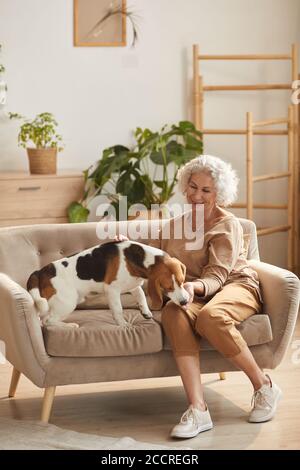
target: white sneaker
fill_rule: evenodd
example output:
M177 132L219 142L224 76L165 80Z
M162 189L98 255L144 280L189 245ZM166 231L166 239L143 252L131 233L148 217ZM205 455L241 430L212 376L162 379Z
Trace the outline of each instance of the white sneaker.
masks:
M184 438L190 438L194 437L201 432L212 429L213 425L208 408L204 411L202 411L190 405L190 406L187 410L182 416L179 424L174 427L171 432L171 437Z
M277 405L282 395L282 391L276 384L272 382L269 376L267 376L270 381L270 385L264 385L258 390L254 392L251 403L253 407L249 417L248 421L256 423L265 422L271 420L275 414L277 407Z

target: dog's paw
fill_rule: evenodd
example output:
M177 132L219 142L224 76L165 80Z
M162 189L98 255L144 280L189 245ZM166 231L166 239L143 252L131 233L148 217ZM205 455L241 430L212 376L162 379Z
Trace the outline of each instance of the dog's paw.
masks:
M63 326L67 328L79 328L79 327L78 323L72 323L62 322L58 324L61 326Z
M79 325L77 323L67 322L69 323L64 323L65 326L71 328L79 328Z
M153 317L152 313L150 310L146 312L141 312L143 317L146 319L152 319Z

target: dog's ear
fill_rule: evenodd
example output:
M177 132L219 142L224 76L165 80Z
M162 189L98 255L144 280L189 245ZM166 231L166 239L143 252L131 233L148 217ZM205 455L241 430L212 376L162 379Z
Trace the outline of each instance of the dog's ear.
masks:
M186 274L186 268L185 264L184 264L181 262L180 262L183 275L184 279L185 282Z
M160 310L162 306L163 302L162 292L161 289L160 284L158 279L153 276L152 276L148 278L148 293L149 297L151 300L151 304L150 308L154 310Z
M185 264L184 264L177 259L178 258L173 257L172 259L171 257L171 261L176 270L175 269L175 273L177 273L178 278L179 276L179 265L181 270L183 278L183 282L185 281L186 273L186 268Z

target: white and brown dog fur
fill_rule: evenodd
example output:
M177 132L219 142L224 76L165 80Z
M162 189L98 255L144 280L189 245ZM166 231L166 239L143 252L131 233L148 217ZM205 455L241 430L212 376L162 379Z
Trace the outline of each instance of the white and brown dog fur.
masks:
M178 305L186 305L190 297L183 286L185 280L186 266L179 261L161 250L138 242L128 241L112 241L90 248L71 256L52 262L38 271L33 272L27 281L27 289L31 295L36 305L44 325L62 325L70 327L77 327L77 324L63 322L85 298L89 293L106 293L109 307L117 324L121 326L128 325L123 316L123 310L120 297L122 293L130 292L134 297L144 318L152 318L152 313L148 306L142 286L145 279L148 279L148 293L151 300L153 309L160 309L163 300L162 292Z

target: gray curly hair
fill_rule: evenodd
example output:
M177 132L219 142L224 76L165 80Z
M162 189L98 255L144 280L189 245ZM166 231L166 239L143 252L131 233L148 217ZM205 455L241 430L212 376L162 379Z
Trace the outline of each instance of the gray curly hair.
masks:
M202 172L211 176L213 180L217 195L216 200L217 204L224 207L231 205L236 199L239 180L235 171L230 164L217 157L209 155L200 155L187 163L179 170L177 175L178 179L178 184L180 191L184 194L186 193L187 187L192 174Z

